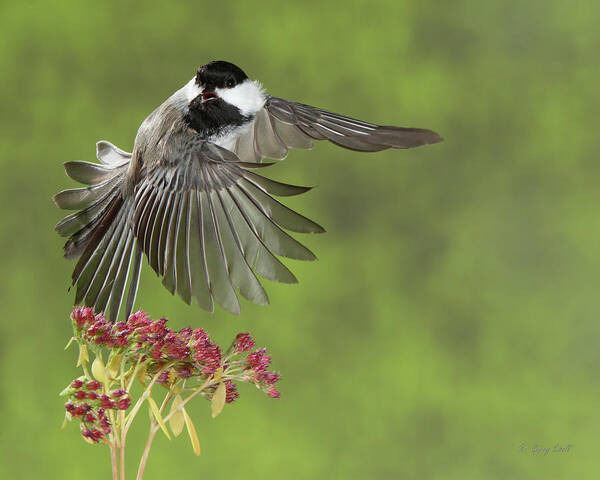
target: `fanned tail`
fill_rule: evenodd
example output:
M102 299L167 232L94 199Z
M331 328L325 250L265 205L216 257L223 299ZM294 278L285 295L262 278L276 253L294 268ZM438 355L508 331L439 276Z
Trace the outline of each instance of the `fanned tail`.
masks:
M108 142L97 143L97 156L101 164L77 161L64 163L67 175L73 179L89 186L75 189L65 190L55 195L54 201L60 209L77 210L60 221L55 228L60 235L68 238L64 248L66 257L70 259L79 258L72 276L72 283L76 288L75 304L82 302L98 311L108 311L108 319L116 322L122 302L127 280L131 273L128 296L124 313L128 317L133 308L140 274L142 253L139 249L129 222L133 213L133 206L123 200L122 187L132 154L123 151Z

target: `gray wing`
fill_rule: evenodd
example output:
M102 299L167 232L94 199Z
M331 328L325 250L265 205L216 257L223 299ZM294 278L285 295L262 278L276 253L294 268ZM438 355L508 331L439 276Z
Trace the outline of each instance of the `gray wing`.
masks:
M276 182L251 172L248 168L264 166L243 162L233 153L209 142L202 142L180 158L166 159L145 173L144 178L136 188L132 223L134 233L151 266L162 279L165 286L171 293L177 293L189 304L194 298L200 307L210 311L214 309L213 300L232 313L239 313L241 308L235 291L256 304L268 304L268 298L255 273L270 280L288 283L298 282L294 276L276 255L303 260L315 260L314 254L282 229L306 233L325 231L319 225L286 207L272 197L297 195L311 189Z
M404 149L440 142L442 138L434 131L423 129L376 125L303 104L269 96L264 106L249 129L236 140L233 150L241 160L252 162L260 162L262 158L283 159L290 148L309 149L313 147L313 140L328 140L337 145L352 150L366 152L373 152L391 148Z

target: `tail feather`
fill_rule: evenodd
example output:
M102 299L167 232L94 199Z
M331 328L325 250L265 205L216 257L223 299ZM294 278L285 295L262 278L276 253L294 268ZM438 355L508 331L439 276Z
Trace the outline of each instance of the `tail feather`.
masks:
M106 166L101 164L79 161L70 161L63 164L67 175L74 180L86 185L95 185L114 177L114 168L110 166Z
M55 204L62 209L79 210L60 221L55 228L61 236L69 237L64 248L66 258L79 258L72 275L72 283L76 288L75 304L82 302L98 311L105 311L109 307L108 318L112 321L117 321L128 278L130 287L125 309L126 317L130 314L134 306L140 271L142 254L130 226L134 206L123 198L121 189L127 170L131 155L106 142L98 142L97 147L97 157L104 165L82 162L67 162L65 166L68 176L91 186L63 191L54 197Z
M107 194L118 178L114 176L114 172L111 172L113 176L107 180L89 187L80 188L65 190L60 192L54 196L54 202L59 208L67 210L83 210L93 205L97 205Z
M83 228L88 225L93 221L101 217L110 201L119 187L113 184L112 188L103 190L97 200L85 208L69 215L56 224L55 229L62 237L69 237L76 233ZM65 193L71 191L67 190L56 195L53 199L55 203L59 208L66 209L71 209L64 204Z

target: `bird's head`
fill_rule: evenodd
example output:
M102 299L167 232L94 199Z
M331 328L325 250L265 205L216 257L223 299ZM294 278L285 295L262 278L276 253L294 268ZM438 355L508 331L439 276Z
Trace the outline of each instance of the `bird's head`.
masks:
M238 126L250 121L263 106L267 96L258 82L250 80L242 69L231 63L224 61L214 61L199 67L195 77L186 87L188 106L194 128L213 135L224 128Z

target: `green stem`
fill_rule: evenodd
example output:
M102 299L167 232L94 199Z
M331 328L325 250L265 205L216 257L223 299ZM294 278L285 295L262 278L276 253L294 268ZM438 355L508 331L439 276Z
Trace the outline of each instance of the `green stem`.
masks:
M143 475L149 455L154 438L160 427L156 421L151 420L150 428L148 437L144 451L140 461L136 480L143 480ZM199 387L183 401L180 407L181 408L192 398L199 393L211 383L209 378L203 385ZM165 397L160 408L161 414L171 395L170 390ZM164 418L165 424L176 411L172 411Z
M158 423L151 418L148 438L142 457L141 457L137 475L136 480L142 480L143 475L149 455L153 440L159 428ZM162 413L172 395L170 389L165 396L161 405L158 412Z
M123 430L125 415L125 411L119 411L117 414L119 427L121 427L120 436L120 447L119 451L120 459L120 480L125 480L125 455L126 437ZM124 375L124 363L126 362L122 359L120 366L120 381L121 387L123 390L125 386Z
M120 458L120 480L125 480L125 436L121 436L121 445L119 450Z
M136 480L142 480L144 472L149 455L152 444L155 436L159 428L153 420L151 423L148 437L140 462L138 469Z
M152 388L159 377L163 372L172 366L172 363L162 368L160 371L155 374L150 383L136 403L133 408L127 416L123 427L123 438L127 433L135 416L148 396L150 396Z
M119 480L118 471L117 453L116 448L114 442L111 442L109 446L110 448L111 462L112 472L112 476L113 480Z
M91 380L92 379L94 378L90 373L85 362L81 364L81 366L84 372L85 377Z
M169 390L165 396L161 405L159 409L159 413L163 414L162 413L167 403L171 397L172 395L171 390Z
M128 384L126 390L129 391L131 390L133 383L137 375L139 368L142 366L141 361L142 355L140 355L134 369Z

